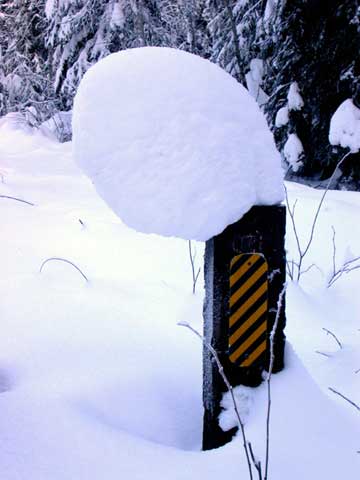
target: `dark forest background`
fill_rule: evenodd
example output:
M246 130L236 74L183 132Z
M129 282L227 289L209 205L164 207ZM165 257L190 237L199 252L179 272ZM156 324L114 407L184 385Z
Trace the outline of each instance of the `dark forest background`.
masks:
M330 177L335 167L348 150L330 144L328 136L331 117L344 100L351 99L356 107L360 107L360 65L359 61L360 33L360 8L358 0L67 0L0 0L0 117L12 112L20 112L28 123L37 127L50 118L57 118L57 134L61 141L68 140L72 134L63 120L71 116L58 113L71 111L73 99L82 76L91 65L112 52L124 49L149 45L174 47L194 53L217 63L246 87L258 102L265 114L284 162L289 161L288 177L311 183L321 182ZM342 165L341 175L337 179L337 187L360 190L360 161L357 154L352 154ZM298 151L296 162L290 159L288 152Z

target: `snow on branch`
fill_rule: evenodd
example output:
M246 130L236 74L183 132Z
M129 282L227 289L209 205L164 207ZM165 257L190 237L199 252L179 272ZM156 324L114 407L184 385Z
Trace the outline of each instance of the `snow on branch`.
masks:
M301 110L304 105L304 102L300 94L299 87L297 82L292 82L290 86L289 91L287 97L288 103L288 107L289 111L293 110L297 111Z
M288 138L284 146L284 156L286 160L291 167L294 172L296 172L303 166L303 162L301 160L301 156L303 155L304 149L302 143L298 137L295 133L291 133Z
M277 112L275 120L275 126L278 128L280 128L288 124L289 120L289 109L288 105L284 105L286 106L281 107Z
M347 99L340 105L333 115L330 122L329 141L331 145L338 145L344 148L349 148L352 153L357 153L360 149L360 109L356 107L351 99Z

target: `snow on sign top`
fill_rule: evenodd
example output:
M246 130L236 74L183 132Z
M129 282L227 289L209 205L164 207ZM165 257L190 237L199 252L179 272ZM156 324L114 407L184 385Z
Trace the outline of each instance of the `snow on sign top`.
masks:
M206 240L219 233L228 225L238 220L255 204L274 204L283 200L283 179L279 156L264 117L248 92L219 67L195 55L169 48L147 47L122 51L108 56L89 69L82 80L75 98L73 117L73 151L77 163L92 180L99 194L127 225L141 232L180 237L186 239Z

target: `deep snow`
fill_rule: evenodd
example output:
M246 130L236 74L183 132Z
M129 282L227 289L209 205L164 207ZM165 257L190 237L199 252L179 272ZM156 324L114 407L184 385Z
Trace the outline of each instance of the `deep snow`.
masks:
M33 202L35 207L0 197L2 228L0 255L1 268L0 429L0 478L6 480L39 480L182 479L248 478L240 439L212 452L200 453L201 429L201 344L190 332L177 326L177 321L190 321L197 329L201 329L203 290L201 281L194 296L186 241L136 233L126 227L99 198L89 180L84 177L73 162L70 143L61 145L41 136L27 134L3 124L0 128L0 170L3 176L0 193ZM360 253L359 194L352 192L329 192L306 264L316 263L317 268L313 268L301 278L300 285L290 284L287 295L287 350L285 371L273 377L273 400L269 480L334 480L357 477L360 467L360 415L356 409L327 389L330 385L360 405L360 353L360 323L359 270L342 277L329 289L325 288L332 266L332 224L336 230L337 262ZM250 393L242 407L247 410L246 427L256 452L263 460L266 394L263 386ZM298 200L296 213L301 239L306 240L321 191L288 183L290 201ZM47 263L40 275L39 268L44 259L55 256L64 257L76 263L90 279L89 284L69 265L55 261ZM294 239L289 229L287 241L290 259L296 252ZM342 350L323 328L331 329L342 342ZM203 244L197 243L197 263L201 265Z

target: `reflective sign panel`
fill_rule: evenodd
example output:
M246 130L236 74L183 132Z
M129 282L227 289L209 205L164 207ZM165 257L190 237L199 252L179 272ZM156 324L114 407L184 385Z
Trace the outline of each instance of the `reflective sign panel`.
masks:
M267 347L267 323L268 301L268 266L264 256L257 253L236 255L231 261L230 268L230 306L229 329L229 355L230 361L240 367L248 367L265 363L265 358Z

